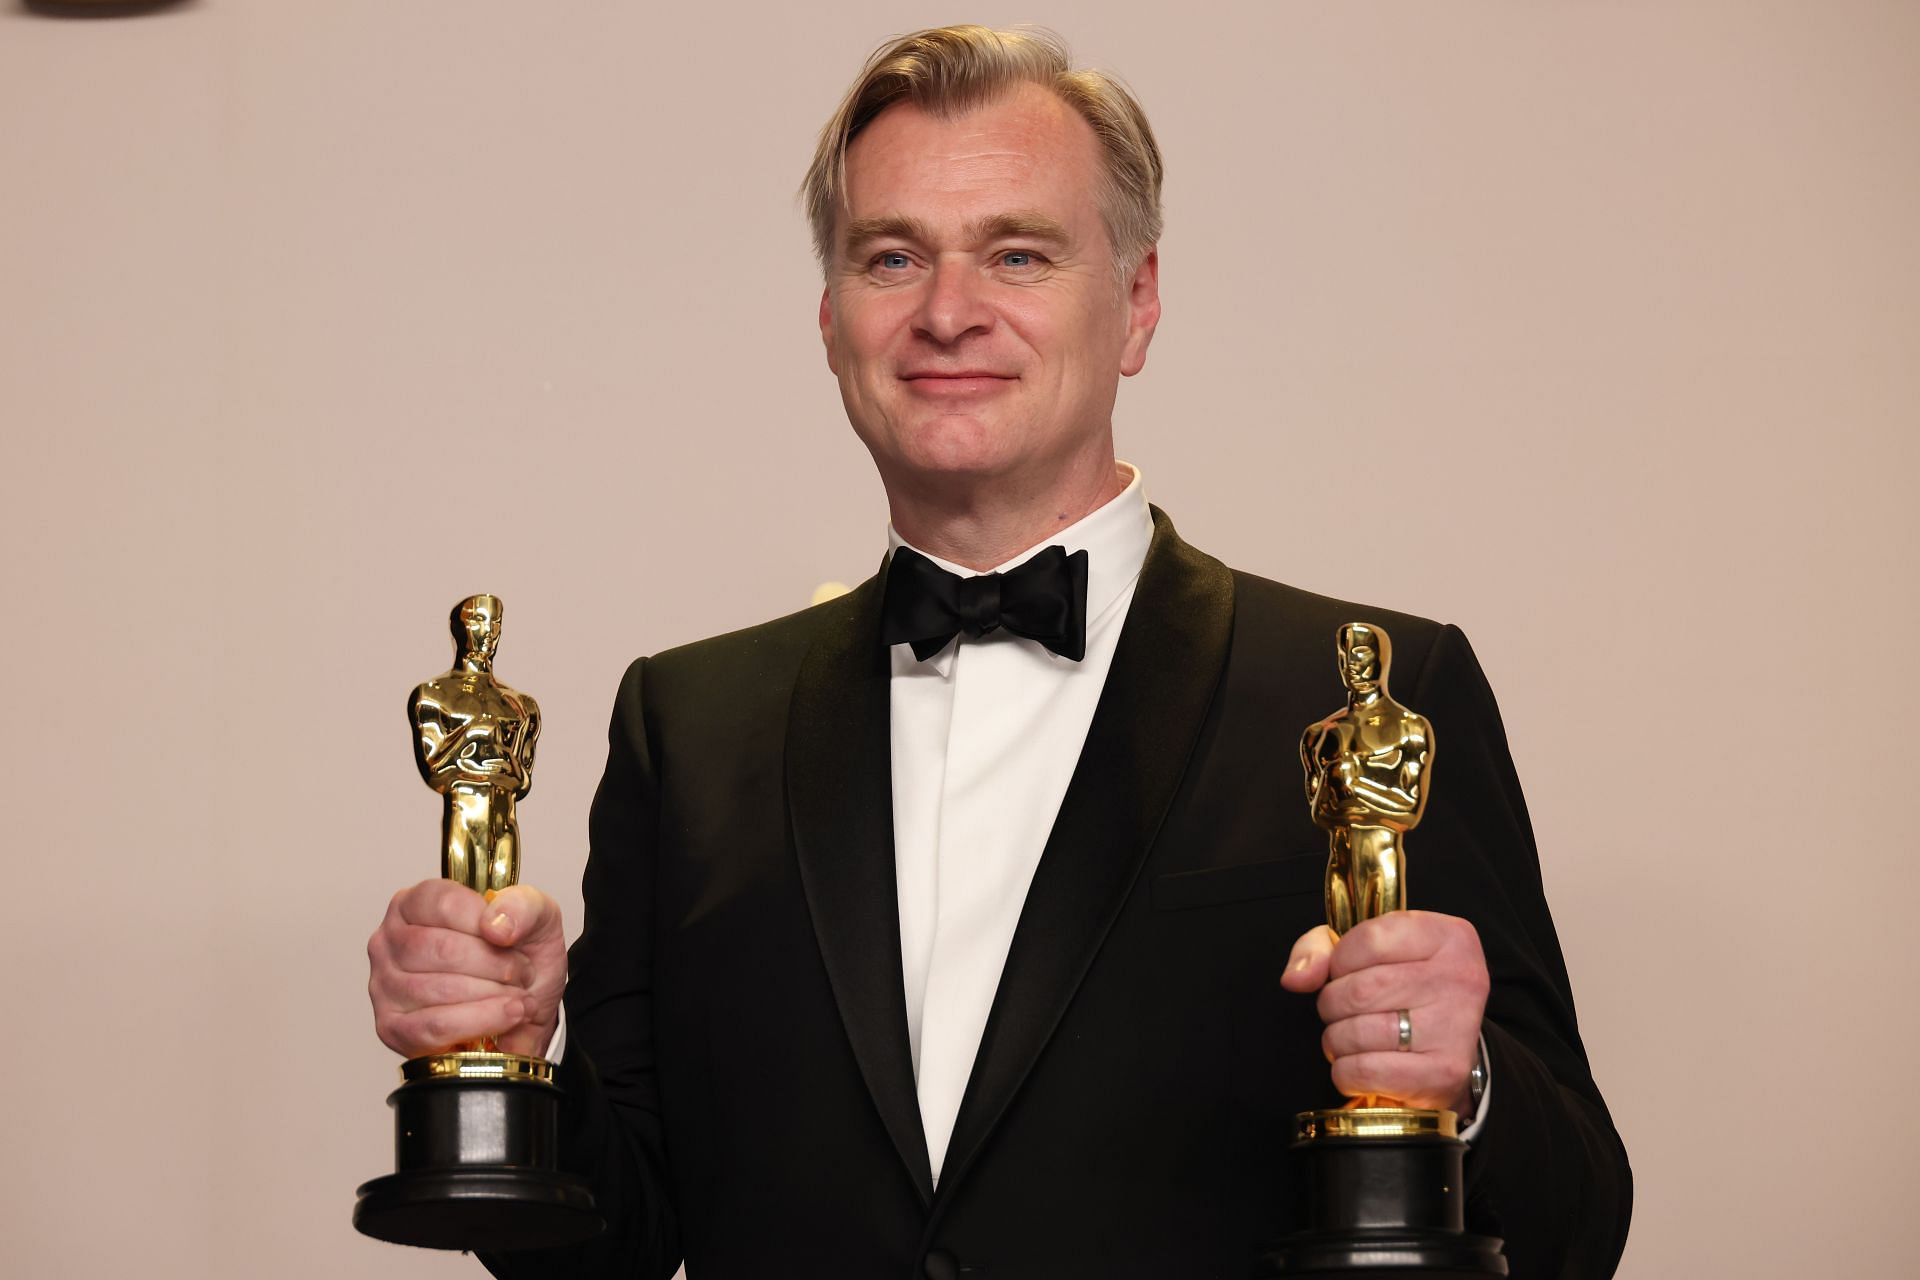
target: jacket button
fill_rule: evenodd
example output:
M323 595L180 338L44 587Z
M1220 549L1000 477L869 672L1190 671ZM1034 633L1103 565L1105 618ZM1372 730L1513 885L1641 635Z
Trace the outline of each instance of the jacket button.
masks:
M930 1250L924 1261L923 1272L927 1280L958 1280L960 1270L957 1260L950 1252L940 1249Z

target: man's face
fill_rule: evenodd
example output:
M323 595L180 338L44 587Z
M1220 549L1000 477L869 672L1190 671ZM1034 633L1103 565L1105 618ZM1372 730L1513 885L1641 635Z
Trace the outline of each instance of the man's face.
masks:
M1024 84L997 102L944 122L907 103L888 108L857 136L847 155L847 209L841 213L819 317L829 365L839 379L847 414L891 490L962 478L1023 478L1034 487L1110 448L1110 417L1119 377L1140 370L1158 317L1157 260L1150 256L1124 292L1116 286L1112 252L1095 197L1102 181L1097 140L1087 122L1041 87Z

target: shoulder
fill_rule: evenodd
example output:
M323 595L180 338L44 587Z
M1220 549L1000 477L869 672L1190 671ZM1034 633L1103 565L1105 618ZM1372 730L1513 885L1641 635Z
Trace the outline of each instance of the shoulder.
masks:
M1281 669L1334 672L1336 630L1347 622L1365 621L1385 630L1393 646L1389 679L1394 696L1421 713L1436 705L1452 716L1470 713L1498 726L1499 714L1492 690L1467 637L1458 626L1378 604L1316 593L1239 570L1233 570L1235 599L1234 648Z
M850 594L756 625L667 649L647 659L651 676L657 680L709 680L717 676L743 675L795 667L814 642L829 631L847 625L858 610L857 597L871 587L865 583Z
M408 697L408 714L417 716L424 711L436 711L445 699L447 687L445 675L431 678L418 685Z
M1332 670L1336 629L1349 622L1366 621L1385 629L1393 644L1393 674L1400 688L1415 689L1425 681L1435 655L1449 648L1450 638L1465 644L1457 629L1425 617L1381 605L1317 593L1231 567L1180 538L1166 512L1154 508L1155 536L1140 582L1136 605L1163 610L1230 614L1228 677Z
M703 710L729 706L747 709L775 704L784 707L803 659L822 638L842 634L856 625L869 593L878 590L878 579L871 579L844 596L757 625L684 644L632 661L622 681L620 699L623 704L644 694L649 713L683 707Z
M1234 640L1299 642L1305 640L1331 648L1337 627L1348 622L1367 621L1385 628L1393 641L1395 662L1413 658L1415 665L1445 629L1442 624L1414 614L1378 605L1312 592L1230 566L1180 537L1167 513L1154 507L1155 536L1142 577L1142 591L1152 592L1155 598L1175 599L1190 595L1193 584L1198 584L1221 605L1231 600Z
M1236 569L1232 572L1235 586L1236 635L1267 637L1312 645L1330 664L1338 628L1350 622L1366 622L1385 630L1392 642L1394 671L1410 676L1421 670L1448 627L1439 621L1379 604L1317 593Z

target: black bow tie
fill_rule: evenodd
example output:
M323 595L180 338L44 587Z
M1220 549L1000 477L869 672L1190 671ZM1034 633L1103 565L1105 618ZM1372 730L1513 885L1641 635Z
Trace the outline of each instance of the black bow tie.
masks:
M883 612L883 637L886 644L910 643L917 659L929 659L960 633L977 638L1004 626L1010 632L1035 640L1053 652L1076 662L1084 658L1088 557L1084 550L1069 555L1063 546L1048 547L1012 570L965 577L950 573L904 545L894 552L888 571Z

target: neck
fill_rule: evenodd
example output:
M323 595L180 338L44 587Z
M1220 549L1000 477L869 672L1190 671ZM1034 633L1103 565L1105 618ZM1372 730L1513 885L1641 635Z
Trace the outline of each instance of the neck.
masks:
M1042 483L1023 483L1017 476L968 477L958 483L951 477L887 484L891 521L899 535L918 549L973 570L986 571L1040 544L1110 501L1124 490L1130 478L1116 463L1110 450L1065 473L1055 473Z
M459 657L458 669L470 673L486 674L490 673L491 667L490 659L474 654L464 654Z

